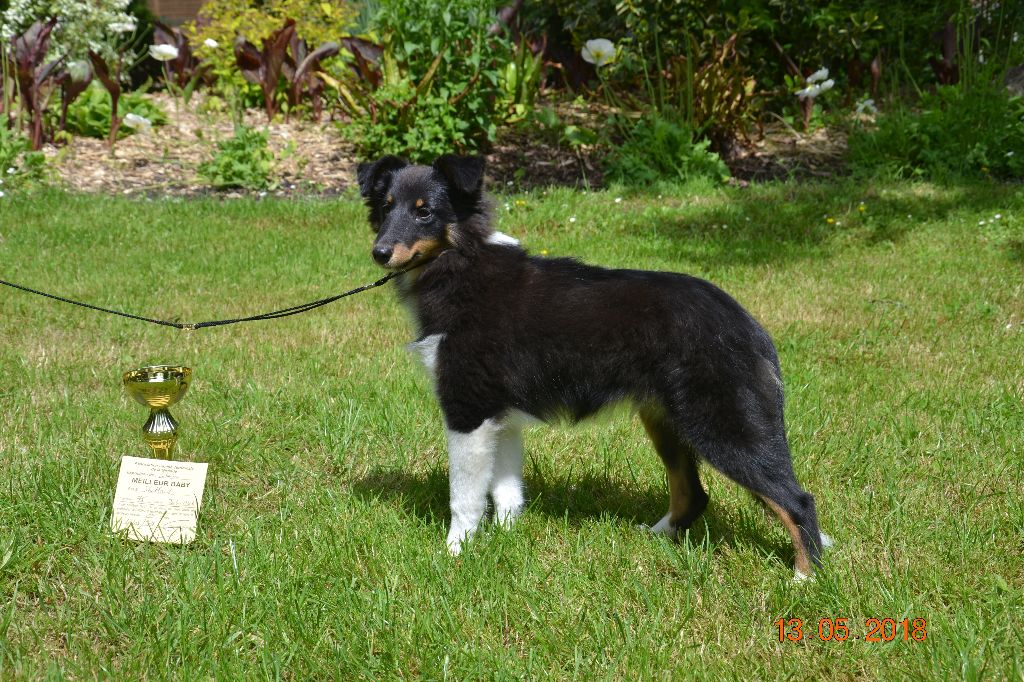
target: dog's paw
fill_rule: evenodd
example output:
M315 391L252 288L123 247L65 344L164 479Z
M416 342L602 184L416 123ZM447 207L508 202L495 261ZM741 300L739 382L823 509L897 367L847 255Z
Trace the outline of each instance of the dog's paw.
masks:
M670 522L669 514L667 514L652 526L641 525L640 527L653 534L664 536L670 539L676 539L678 534L678 528Z
M449 533L446 540L446 544L448 552L451 556L458 556L461 552L463 544L469 539L471 532L452 528Z
M801 583L813 580L813 575L808 575L804 573L797 569L794 573L793 582L796 583Z
M446 543L448 554L453 557L458 556L461 552L461 540L457 539L449 539Z

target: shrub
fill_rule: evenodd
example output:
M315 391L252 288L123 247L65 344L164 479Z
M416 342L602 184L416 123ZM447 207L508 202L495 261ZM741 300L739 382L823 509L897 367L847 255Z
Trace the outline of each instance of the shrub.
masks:
M719 156L708 149L711 142L704 140L696 140L694 131L685 125L654 113L638 121L623 143L609 155L606 165L607 178L629 185L648 185L660 181L686 180L698 177L709 177L720 181L729 176L729 171Z
M259 87L247 83L237 66L233 47L236 36L240 35L255 45L260 45L284 24L287 19L295 20L295 34L315 46L347 36L358 13L353 3L337 1L301 0L219 0L205 3L200 10L197 21L187 24L184 28L198 55L211 65L211 71L223 91L251 92L251 97L257 101L262 99Z
M211 160L200 165L198 169L198 174L216 189L241 188L255 190L271 188L270 177L273 165L274 157L268 146L268 137L266 132L243 126L236 126L234 136L218 143L218 151Z
M116 47L125 33L130 33L141 27L136 17L132 12L132 0L12 0L8 8L3 14L0 36L7 43L16 35L24 32L36 21L45 21L51 18L58 18L59 22L53 32L49 59L64 57L70 60L85 60L90 49L97 51L106 59L115 59Z
M375 19L376 29L383 40L383 53L380 60L380 87L372 91L364 109L355 113L355 120L342 131L354 141L362 155L399 154L417 161L427 160L451 151L472 152L481 150L494 140L497 124L505 114L499 105L501 93L501 72L509 61L510 49L505 38L488 36L488 28L494 20L493 3L486 0L455 0L451 2L412 0L388 0L382 3Z
M110 135L111 115L111 97L98 83L93 82L78 99L69 105L66 126L68 132L93 138L106 139ZM141 91L122 93L119 103L119 112L123 115L130 113L146 118L155 126L167 124L167 116L161 108ZM121 126L118 131L121 137L131 131Z
M1011 96L1001 85L967 88L940 85L935 93L925 94L916 109L900 107L879 116L876 128L855 130L849 137L850 165L859 172L938 178L949 176L993 176L1003 178L1024 178L1024 98Z
M46 164L45 155L41 152L32 150L28 139L16 131L0 124L0 192L21 187L31 183L43 181L46 176Z

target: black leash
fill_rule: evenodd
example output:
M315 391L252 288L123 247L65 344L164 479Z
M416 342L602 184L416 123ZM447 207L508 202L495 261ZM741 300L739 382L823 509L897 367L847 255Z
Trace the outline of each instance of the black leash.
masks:
M245 322L275 319L306 312L352 295L381 286L396 277L426 264L428 259L402 270L391 272L376 281L337 295L271 312L240 318L217 320L194 323L182 323L156 319L127 313L73 300L2 280L0 284L26 292L86 308L119 316L188 331Z

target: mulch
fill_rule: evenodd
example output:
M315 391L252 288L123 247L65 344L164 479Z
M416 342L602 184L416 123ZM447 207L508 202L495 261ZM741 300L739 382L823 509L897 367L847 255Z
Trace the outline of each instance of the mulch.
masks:
M50 145L46 148L62 184L72 191L154 197L183 197L214 196L233 198L249 195L269 196L331 196L345 192L355 181L355 167L360 160L351 144L340 133L341 121L278 120L268 125L261 111L247 112L245 124L267 130L270 147L275 156L275 187L262 193L238 189L215 190L196 174L199 165L213 156L217 141L233 136L233 123L224 112L208 111L201 93L194 96L188 107L177 107L168 96L157 93L154 97L168 115L169 123L146 134L134 134L120 139L111 150L102 140L75 136L67 145ZM603 186L600 151L586 148L574 150L522 129L504 129L488 154L488 186L519 191L548 186L599 187ZM727 160L737 185L783 178L829 177L843 172L842 157L845 141L822 131L807 137L780 126L766 131L759 139L742 144Z

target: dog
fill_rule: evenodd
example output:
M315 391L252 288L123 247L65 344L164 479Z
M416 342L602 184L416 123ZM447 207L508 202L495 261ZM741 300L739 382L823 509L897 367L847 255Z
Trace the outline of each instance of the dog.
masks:
M583 419L609 404L629 400L635 407L666 470L669 487L668 512L649 530L674 537L700 516L709 502L697 471L701 460L761 498L786 526L794 547L797 578L811 576L824 548L813 497L799 486L793 471L783 418L783 386L776 350L767 332L728 294L707 281L683 274L599 268L568 258L543 258L529 255L515 240L492 229L491 202L483 192L484 160L444 154L430 166L413 165L394 155L358 165L357 180L375 234L371 257L385 269L403 271L396 279L399 296L411 312L419 336L408 347L419 355L432 378L446 425L449 465L451 523L446 543L450 553L456 556L481 523L490 494L496 522L509 527L524 508L522 426L529 420Z

